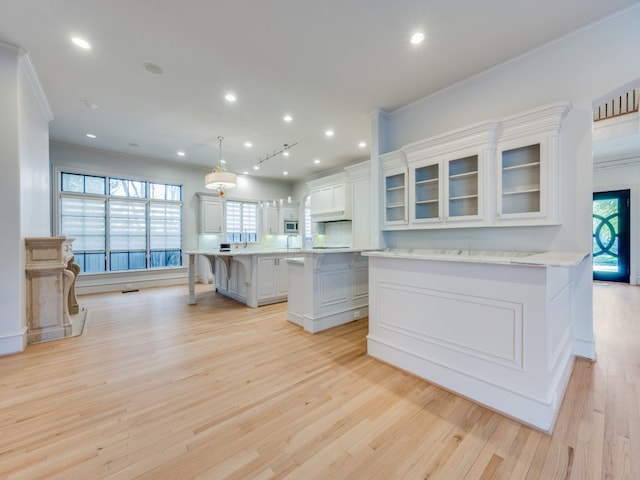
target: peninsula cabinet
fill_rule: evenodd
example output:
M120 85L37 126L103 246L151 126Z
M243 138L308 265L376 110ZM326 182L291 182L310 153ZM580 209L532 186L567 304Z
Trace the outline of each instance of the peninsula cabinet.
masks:
M560 224L560 212L558 184L560 173L560 134L563 120L570 110L570 103L561 103L537 109L505 119L502 123L503 131L498 143L496 177L496 225L551 225Z
M264 255L257 258L257 300L259 305L276 302L287 298L288 292L288 273L287 260L292 255Z

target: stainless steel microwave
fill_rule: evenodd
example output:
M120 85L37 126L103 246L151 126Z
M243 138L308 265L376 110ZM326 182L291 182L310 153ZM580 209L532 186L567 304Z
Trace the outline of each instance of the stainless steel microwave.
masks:
M284 233L297 233L299 232L298 225L298 221L296 220L284 220Z

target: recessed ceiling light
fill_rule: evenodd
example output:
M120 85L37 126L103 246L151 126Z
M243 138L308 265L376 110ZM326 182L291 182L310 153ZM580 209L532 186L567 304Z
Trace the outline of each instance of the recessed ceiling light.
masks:
M320 160L319 159L315 159L314 162L314 164L320 164Z
M359 143L358 146L360 148L365 148L367 146L366 142L363 141Z
M244 143L244 146L248 148L251 148L252 147L252 143L249 141L248 141Z
M288 171L283 171L283 175L286 175L284 176L288 175Z
M183 151L178 151L177 154L178 156L183 157L185 156L185 152Z
M143 66L146 71L155 75L162 75L163 73L163 69L159 66L155 64L151 63L144 63Z
M238 99L237 98L233 93L228 93L225 95L225 99L229 102L234 102Z
M334 135L334 131L330 129L328 129L325 133L326 136L329 137L333 137Z
M226 164L226 160L222 159L220 161L221 164Z
M84 39L79 37L72 37L71 41L77 46L81 48L86 50L91 49L91 47L89 43Z
M248 175L249 172L247 171L243 171L244 176L245 175Z
M89 138L93 139L97 138L96 135L89 133L88 133L85 135Z
M259 170L261 168L257 165L256 165L252 168L255 170Z
M425 38L425 37L424 33L420 32L416 32L410 37L410 41L412 45L417 45L423 42Z
M288 150L286 150L283 152L283 156L284 156L288 157L290 154Z
M284 114L283 120L286 122L290 122L294 119L293 118L290 114L286 114L285 116Z

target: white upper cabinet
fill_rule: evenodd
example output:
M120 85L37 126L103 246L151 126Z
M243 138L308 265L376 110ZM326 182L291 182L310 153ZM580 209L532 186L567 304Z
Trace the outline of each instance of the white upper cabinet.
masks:
M282 226L279 220L279 214L277 206L273 206L269 205L262 209L262 232L265 234L278 234L282 233Z
M380 156L383 173L383 230L498 226L552 225L561 223L558 186L560 155L560 134L563 121L571 107L568 102L543 107L496 121L484 122L414 143Z
M224 227L223 203L219 198L204 194L198 194L200 205L200 233L211 234L219 234L223 233Z
M344 220L352 220L352 214L351 182L346 176L346 174L338 174L316 180L307 183L311 193L311 201L310 212L312 221L317 222Z
M406 155L409 174L408 200L409 204L409 228L430 228L483 226L490 223L488 212L489 203L487 182L490 177L487 171L495 154L497 122L485 122L409 145L403 148Z
M442 197L443 197L442 188L441 161L433 160L427 160L415 163L410 170L410 183L412 190L412 197L413 201L410 204L410 216L412 224L423 224L439 222L443 220Z
M383 172L383 213L384 211L383 224L385 229L391 229L406 228L408 221L408 172L406 164L406 158L402 152L397 151L380 156Z
M549 225L560 224L559 186L560 164L560 136L562 124L571 107L569 103L560 103L537 109L504 119L496 157L496 223L502 225Z

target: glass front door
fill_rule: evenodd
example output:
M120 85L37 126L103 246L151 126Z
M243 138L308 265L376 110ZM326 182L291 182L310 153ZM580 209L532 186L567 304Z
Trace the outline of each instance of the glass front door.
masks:
M600 280L622 282L629 283L629 249L630 245L629 230L629 205L630 191L626 190L603 192L593 193L593 280Z

